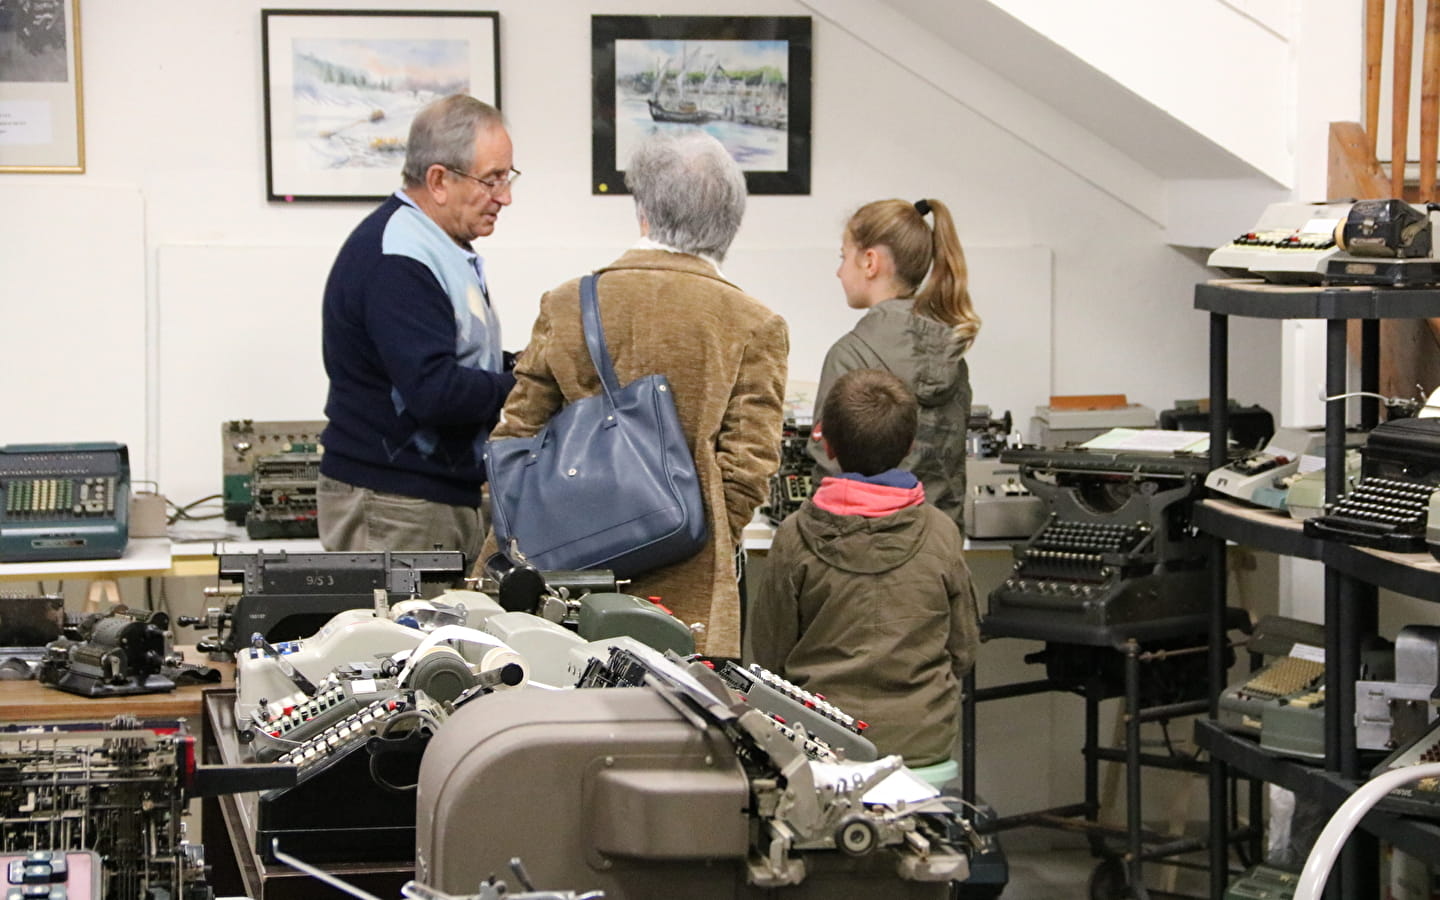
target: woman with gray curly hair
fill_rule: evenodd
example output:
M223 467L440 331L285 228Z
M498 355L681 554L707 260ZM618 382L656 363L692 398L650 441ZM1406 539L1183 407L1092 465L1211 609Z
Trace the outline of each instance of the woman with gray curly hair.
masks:
M745 177L720 143L702 130L656 130L634 151L625 179L635 198L640 240L618 260L596 271L600 311L608 346L621 384L655 373L668 376L684 432L695 461L710 527L709 543L690 559L637 576L627 590L641 597L655 597L694 630L698 651L714 656L740 656L740 602L734 559L744 526L767 496L768 479L778 466L789 336L785 321L725 278L719 268L739 227L746 201ZM534 435L563 405L600 392L599 380L584 342L580 310L580 279L573 279L544 294L529 344L515 370L517 384L507 401L494 438Z

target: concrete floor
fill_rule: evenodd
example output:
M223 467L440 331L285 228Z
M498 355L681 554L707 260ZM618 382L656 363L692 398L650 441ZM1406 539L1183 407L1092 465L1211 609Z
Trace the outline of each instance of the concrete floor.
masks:
M1022 851L1006 855L1009 864L1010 880L1001 896L1006 900L1053 900L1088 897L1088 882L1096 862L1085 849L1040 851L1036 850Z
M1010 879L1002 895L1003 900L1088 900L1090 880L1098 862L1085 848L1023 849L1007 853ZM1151 900L1175 897L1202 897L1207 895L1208 879L1204 873L1167 866L1147 865L1145 879ZM1194 861L1204 863L1203 856L1195 856Z

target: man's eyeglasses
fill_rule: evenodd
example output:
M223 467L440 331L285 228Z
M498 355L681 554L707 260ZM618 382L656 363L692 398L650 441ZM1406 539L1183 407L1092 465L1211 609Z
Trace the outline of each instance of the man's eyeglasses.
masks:
M487 179L447 166L447 170L453 174L476 182L492 192L500 191L510 187L523 174L518 170L512 168L497 177Z

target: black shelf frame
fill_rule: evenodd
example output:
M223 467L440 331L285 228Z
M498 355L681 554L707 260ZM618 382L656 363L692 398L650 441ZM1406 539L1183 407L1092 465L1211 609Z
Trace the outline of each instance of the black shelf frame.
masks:
M1224 545L1227 539L1296 557L1319 560L1325 567L1326 678L1328 702L1325 707L1326 753L1323 768L1312 778L1277 760L1257 757L1262 751L1212 737L1210 723L1197 724L1197 736L1213 742L1209 773L1211 898L1223 900L1228 877L1229 785L1233 769L1255 780L1294 784L1339 802L1362 778L1353 725L1361 639L1377 632L1379 586L1428 599L1440 599L1440 567L1429 564L1421 554L1384 554L1334 542L1311 540L1278 519L1268 524L1226 509L1222 502L1205 501L1197 512L1195 525L1214 539L1209 630L1211 719L1217 716L1219 695L1226 684L1224 611L1227 607ZM1379 391L1380 319L1440 317L1440 290L1373 287L1317 287L1272 285L1257 281L1231 279L1199 284L1195 290L1195 308L1210 312L1211 468L1223 467L1228 429L1229 316L1275 319L1320 319L1326 322L1325 395L1331 397L1348 392L1348 320L1360 320L1360 391ZM1434 845L1427 843L1439 830L1429 823L1379 812L1367 817L1346 846L1326 886L1329 900L1378 897L1378 837L1401 847L1429 846L1427 858L1434 858ZM1326 403L1326 493L1333 498L1342 494L1347 403ZM1379 420L1379 399L1366 397L1360 401L1360 427L1372 429Z
M1290 518L1285 512L1247 507L1235 501L1213 498L1197 502L1192 513L1192 523L1204 533L1241 545L1281 555L1320 561L1325 542L1304 534L1302 522Z
M1361 782L1346 779L1316 766L1278 756L1260 747L1254 738L1227 732L1215 722L1201 719L1195 722L1194 737L1197 745L1231 768L1259 781L1275 784L1290 791L1319 798L1323 806L1332 811L1345 801ZM1405 852L1422 859L1440 859L1440 823L1405 816L1382 808L1371 809L1361 822L1363 828Z

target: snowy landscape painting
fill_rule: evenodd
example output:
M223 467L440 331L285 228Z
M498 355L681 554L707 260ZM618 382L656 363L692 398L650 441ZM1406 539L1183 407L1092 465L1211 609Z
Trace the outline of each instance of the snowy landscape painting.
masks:
M271 200L379 198L397 188L410 124L415 114L428 103L453 93L466 93L498 105L498 59L496 13L296 12L265 10L268 192Z

